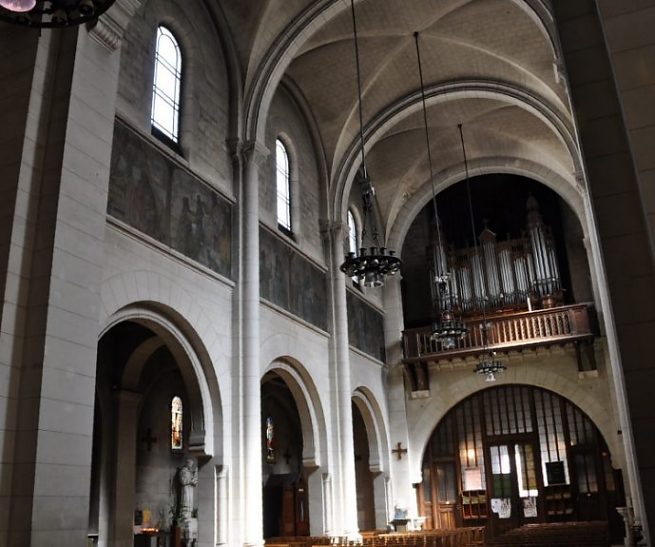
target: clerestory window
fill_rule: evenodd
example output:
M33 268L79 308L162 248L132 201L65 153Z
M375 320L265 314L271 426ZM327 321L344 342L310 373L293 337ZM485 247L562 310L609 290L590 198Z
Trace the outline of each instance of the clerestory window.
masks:
M180 96L182 61L181 52L177 41L171 32L165 27L159 25L157 32L153 86L151 118L152 133L156 136L176 144L179 140Z
M282 230L290 233L292 230L291 205L290 163L287 148L281 140L277 138L276 143L276 183L277 205L277 217L278 225Z

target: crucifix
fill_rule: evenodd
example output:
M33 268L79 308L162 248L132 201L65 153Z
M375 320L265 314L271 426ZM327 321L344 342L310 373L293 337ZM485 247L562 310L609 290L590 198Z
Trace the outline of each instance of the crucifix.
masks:
M406 448L402 448L402 444L403 443L399 442L397 444L397 448L393 449L391 452L397 455L397 460L401 460L402 459L402 455L407 453L407 449Z
M287 465L290 463L291 457L291 453L289 452L289 448L287 447L285 452L283 455Z
M151 428L148 428L145 435L143 436L141 440L147 444L148 453L149 452L151 452L152 446L153 444L157 442L157 438L152 435L152 433Z

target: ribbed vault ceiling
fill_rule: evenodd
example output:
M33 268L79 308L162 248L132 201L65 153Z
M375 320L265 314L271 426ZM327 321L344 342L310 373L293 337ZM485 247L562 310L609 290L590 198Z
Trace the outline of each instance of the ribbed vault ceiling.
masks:
M428 87L437 87L459 82L492 86L498 84L518 90L567 126L571 125L566 89L555 71L556 53L546 30L549 21L540 21L530 6L539 1L517 0L362 0L356 3L360 41L365 126L371 127L397 104L419 89L413 32L420 31L425 80ZM232 24L247 80L252 79L269 51L315 5L337 3L342 8L336 15L312 21L308 40L295 45L294 56L284 73L303 97L317 125L331 185L343 184L346 172L342 166L357 139L358 125L350 1L338 0L244 0L226 3L225 9ZM464 124L470 160L490 163L520 161L537 166L574 185L574 163L562 137L520 102L469 93L433 102L428 112L435 174L451 171L462 163L457 124ZM379 204L388 232L397 218L404 202L429 181L421 112L414 108L411 114L397 115L368 143L367 166L376 188Z

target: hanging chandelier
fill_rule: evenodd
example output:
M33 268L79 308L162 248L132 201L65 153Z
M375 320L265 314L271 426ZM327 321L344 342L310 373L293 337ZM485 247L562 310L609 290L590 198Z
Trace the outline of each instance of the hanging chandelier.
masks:
M339 269L349 277L356 277L366 287L379 287L384 285L386 277L397 273L400 269L401 261L392 250L388 250L384 244L380 244L375 218L374 202L375 198L375 192L367 172L365 162L361 81L356 19L354 5L354 0L351 0L351 9L352 17L357 80L359 123L359 134L361 153L361 180L363 211L363 224L361 238L361 246L358 252L349 252ZM370 222L371 234L370 238L373 245L365 247L365 237L368 233L367 226Z
M441 234L441 225L438 212L429 134L424 82L419 43L419 32L414 33L418 69L420 84L426 145L432 196L433 214L436 225L438 250L433 255L434 276L432 281L435 285L438 296L434 305L441 307L439 318L432 323L431 339L440 343L442 349L447 350L453 349L457 346L457 342L468 333L468 329L461 319L452 297L452 292L449 288L450 280L450 273L445 270L446 265L442 254L443 246Z
M94 19L104 13L116 0L0 0L0 20L19 25L38 28L51 28L76 26Z
M484 376L487 382L492 382L496 380L496 374L502 373L507 367L500 361L495 358L495 352L489 352L484 355L476 365L475 370L476 373Z
M482 304L482 322L480 327L483 350L482 355L475 368L475 373L485 376L486 382L492 382L496 380L496 375L501 373L507 368L504 364L496 358L496 353L488 348L488 330L490 326L487 321L486 314L486 307L487 297L484 293L481 300ZM476 256L480 257L481 262L482 288L486 287L484 261L484 254L479 252L477 233L472 200L472 196L466 151L464 142L462 124L458 124L460 136L465 170L465 178L467 190L468 205L474 250Z

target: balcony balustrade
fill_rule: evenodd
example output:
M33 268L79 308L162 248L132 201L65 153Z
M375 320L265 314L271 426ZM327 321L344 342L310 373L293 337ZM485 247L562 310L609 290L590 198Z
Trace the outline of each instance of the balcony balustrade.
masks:
M588 304L577 304L553 308L507 314L487 316L487 344L490 350L498 352L506 352L551 345L593 340L597 330L594 309ZM431 327L426 327L404 330L403 335L404 362L409 364L423 362L448 360L480 354L483 349L483 322L481 318L468 321L469 333L451 349L444 348L440 341L431 339Z

